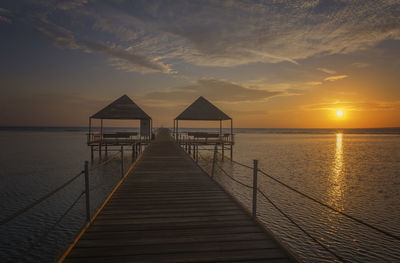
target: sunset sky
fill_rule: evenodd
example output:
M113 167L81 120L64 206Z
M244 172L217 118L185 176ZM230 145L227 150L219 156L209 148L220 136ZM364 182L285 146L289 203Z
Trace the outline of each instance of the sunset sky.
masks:
M236 127L362 128L400 126L400 0L374 0L246 1L130 1L126 0L100 1L85 0L65 1L1 0L0 5L0 126L85 126L89 116L122 95L127 94L153 118L155 126L171 126L174 118L199 96L204 96L233 118Z

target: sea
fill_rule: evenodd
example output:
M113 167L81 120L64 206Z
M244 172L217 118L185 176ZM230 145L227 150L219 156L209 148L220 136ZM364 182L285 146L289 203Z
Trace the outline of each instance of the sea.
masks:
M259 222L300 260L306 262L400 262L400 128L362 129L243 129L234 129L235 139L231 162L229 150L225 150L226 159L222 160L219 148L213 177L251 213L254 159L258 164L258 174L257 214ZM91 215L95 212L121 177L121 168L126 172L132 162L132 154L127 150L122 168L119 151L108 151L108 162L102 166L97 160L91 162L89 148L86 143L87 129L80 127L0 127L0 231L0 262L54 262L73 240L85 223L86 214L83 176L84 162L88 159L90 170L90 193ZM211 175L214 148L200 148L199 165ZM78 178L25 212L24 209L50 193L78 174ZM105 131L126 130L133 130L128 128L106 128ZM182 131L202 130L212 132L218 129L183 129Z

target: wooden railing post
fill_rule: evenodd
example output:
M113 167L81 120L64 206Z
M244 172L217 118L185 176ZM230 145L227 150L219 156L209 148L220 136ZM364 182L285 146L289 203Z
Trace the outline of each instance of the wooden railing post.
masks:
M217 151L217 144L215 144L214 151L213 161L212 166L212 172L211 176L213 179L215 171L215 166Z
M123 177L124 173L124 162L123 164L124 158L123 145L121 145L121 151L120 149L121 153L121 177Z
M88 161L85 161L84 167L85 181L85 188L86 206L86 218L87 222L89 222L91 218L90 213L90 197L89 180L89 176Z
M252 217L255 219L257 215L257 180L258 164L258 160L253 160L253 196Z

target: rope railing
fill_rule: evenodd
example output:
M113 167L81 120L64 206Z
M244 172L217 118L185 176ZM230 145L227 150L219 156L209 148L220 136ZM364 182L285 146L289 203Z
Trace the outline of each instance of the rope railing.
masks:
M120 155L120 151L119 151L111 157L97 165L90 168L90 170L91 172L99 168L104 166L110 162L119 158L117 157Z
M228 177L232 180L241 185L247 188L253 189L252 188L254 187L249 185L248 185L236 179L226 172L220 165L216 164L217 167Z
M24 251L24 252L21 256L17 261L17 262L21 262L26 256L30 254L30 252L48 236L54 229L67 215L78 202L85 193L85 191L82 191L72 204L69 207L50 227L34 242L31 245L28 249Z
M84 175L84 171L81 171L81 172L57 188L40 198L35 201L29 205L19 210L0 222L0 225L6 224L7 223L39 204L50 197L64 188L70 184L75 180L81 176L83 173Z
M297 223L287 214L274 203L266 194L257 187L257 192L261 194L269 203L285 217L294 225L315 242L320 245L323 249L332 255L339 260L343 262L349 262L344 259L338 255L332 250L330 249L317 239L310 234L302 227ZM225 171L221 166L217 164L216 166L223 172L223 174L235 182L247 188L251 189L254 187L249 185L248 185L236 179ZM253 210L253 215L254 213L256 217L256 215Z
M333 211L342 215L359 223L383 234L397 240L400 240L400 237L374 226L364 221L339 210L331 206L320 201L315 198L308 195L284 183L270 175L259 169L258 170L259 172L275 181L280 184L297 193L304 197L317 203Z
M294 225L310 238L315 242L321 246L324 250L328 252L332 255L338 259L343 262L349 262L341 257L336 253L332 250L330 249L317 239L310 234L302 227L297 223L287 214L274 203L265 193L258 188L257 187L257 192L261 194L268 202L286 218Z
M26 256L30 254L34 248L42 242L60 223L68 214L78 202L84 194L86 197L86 220L88 223L91 219L90 210L90 192L95 190L101 185L98 185L93 188L89 189L89 172L91 172L110 163L113 160L118 159L118 155L120 155L121 161L120 172L123 176L124 171L124 167L123 163L124 159L124 150L122 146L120 151L118 149L118 153L112 156L106 160L95 166L89 169L88 161L85 162L84 170L80 172L76 175L61 185L45 195L38 199L33 202L27 206L15 212L6 218L0 221L0 225L4 225L33 208L41 203L45 201L69 185L76 180L82 175L86 176L85 177L85 188L68 208L54 223L41 234L39 238L28 247L22 254L16 262L20 262L24 260ZM134 157L132 157L132 161L134 161Z
M283 186L284 186L292 191L297 193L302 196L312 201L333 211L357 222L370 228L387 236L400 241L400 237L394 234L388 232L370 224L364 221L346 213L335 208L313 197L306 194L287 184L272 176L260 169L258 169L259 172L265 176L273 180ZM253 170L253 167L243 164L234 160L232 160L228 157L224 157L226 158L234 163L246 168ZM216 152L220 155L222 153Z
M266 193L260 190L257 185L257 172L259 172L263 175L271 179L290 190L297 193L306 198L321 205L358 223L370 228L396 240L400 240L400 237L374 226L360 219L354 217L350 215L324 203L315 198L310 196L283 182L272 176L260 169L258 169L258 161L254 160L254 167L249 166L233 160L227 157L230 160L234 163L246 168L253 170L253 186L247 184L235 178L223 169L221 165L217 164L215 156L220 153L214 149L213 168L217 167L223 174L235 182L247 188L253 188L253 217L256 218L257 216L256 209L257 197L256 193L260 193L268 202L288 220L299 229L306 235L316 243L321 246L324 250L328 252L340 261L345 262L349 262L343 258L310 234L302 227L290 216L281 209L280 209L278 205L269 198ZM208 160L199 153L200 158L208 162ZM214 171L212 171L212 178L214 174ZM202 149L205 150L210 150L208 149Z

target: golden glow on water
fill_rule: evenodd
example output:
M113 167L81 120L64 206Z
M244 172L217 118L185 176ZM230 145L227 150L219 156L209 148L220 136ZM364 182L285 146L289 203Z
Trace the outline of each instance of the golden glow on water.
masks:
M344 163L343 156L343 134L339 132L336 136L336 143L334 161L333 161L331 177L330 203L335 206L339 209L343 209L342 201L343 195L344 178L343 173L343 167Z

